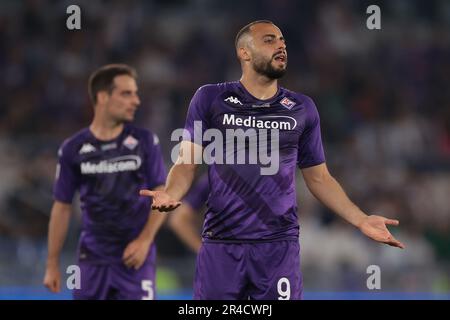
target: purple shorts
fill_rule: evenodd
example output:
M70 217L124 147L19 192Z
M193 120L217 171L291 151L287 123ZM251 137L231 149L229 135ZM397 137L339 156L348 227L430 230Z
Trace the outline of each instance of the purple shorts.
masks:
M79 260L78 265L80 267L81 289L73 289L73 296L75 300L151 300L155 299L155 267L156 249L153 245L145 262L138 270L128 268L122 263L98 263L91 261L87 261Z
M194 299L199 300L295 300L302 299L302 276L300 270L300 249L298 241L287 240L262 243L224 243L204 242L198 255L194 285Z

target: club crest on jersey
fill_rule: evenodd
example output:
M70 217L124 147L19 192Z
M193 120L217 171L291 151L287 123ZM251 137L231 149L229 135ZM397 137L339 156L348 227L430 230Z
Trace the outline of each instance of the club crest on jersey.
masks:
M85 145L84 143L79 151L79 154L83 154L92 152L96 151L96 149L93 145L89 143L85 143Z
M129 149L132 150L138 145L138 140L133 137L134 136L128 135L123 142L123 145Z
M290 110L291 109L296 105L296 103L285 97L280 101L280 103L281 105Z

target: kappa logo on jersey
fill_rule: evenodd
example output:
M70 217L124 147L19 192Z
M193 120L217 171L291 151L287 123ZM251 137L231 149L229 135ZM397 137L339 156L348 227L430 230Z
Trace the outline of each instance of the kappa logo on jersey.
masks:
M290 110L291 109L296 105L296 103L285 97L280 101L280 104L284 106L286 108Z
M132 150L138 145L139 141L132 136L130 135L123 141L123 145L129 149Z
M139 169L142 162L140 157L135 155L127 155L105 160L103 160L97 163L87 162L81 163L81 174L93 174L114 173L128 171L135 171Z
M227 97L227 98L223 100L226 102L230 102L234 104L237 104L242 105L242 104L238 98L237 97L229 96L231 97Z
M79 154L83 154L92 152L96 151L96 149L93 145L89 143L87 143L83 144L83 145L79 151Z

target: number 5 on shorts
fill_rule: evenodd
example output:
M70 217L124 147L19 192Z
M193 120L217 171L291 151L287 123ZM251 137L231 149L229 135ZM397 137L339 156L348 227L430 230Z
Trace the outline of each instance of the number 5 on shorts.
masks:
M142 299L143 300L153 300L154 298L153 282L150 280L142 280L141 285L142 290L146 291L147 292L147 296L143 296Z
M285 277L281 278L280 278L277 284L277 290L279 295L278 300L290 300L291 292L290 284L289 279L288 279Z

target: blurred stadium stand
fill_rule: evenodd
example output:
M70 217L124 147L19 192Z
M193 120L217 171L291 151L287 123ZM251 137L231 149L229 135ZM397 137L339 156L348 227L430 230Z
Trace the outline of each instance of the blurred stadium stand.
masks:
M65 28L66 11L69 1L31 1L0 1L0 4L0 199L0 298L69 298L67 291L60 296L49 296L41 286L46 255L46 232L52 198L51 193L57 149L63 139L88 124L92 115L87 93L87 79L91 71L106 63L123 62L135 66L140 74L140 92L142 104L137 116L137 124L150 128L159 135L168 166L170 167L171 131L182 126L189 101L196 89L203 84L239 79L240 72L233 45L234 36L241 26L255 19L272 19L282 30L288 43L289 69L281 85L313 97L319 109L328 165L354 201L365 211L400 219L400 226L392 231L408 248L402 251L371 242L326 210L308 193L298 173L302 260L306 298L363 298L370 293L366 287L366 266L379 265L382 272L382 293L391 298L412 297L450 297L450 2L446 0L346 1L299 1L292 0L232 1L209 0L139 1L77 1L82 11L82 31L70 31ZM190 297L195 258L166 228L158 235L159 255L158 285L162 298ZM62 262L63 269L74 262L74 252L79 230L79 217L75 213ZM382 30L372 32L366 28L367 6L378 2L382 12ZM407 295L389 296L389 291Z

